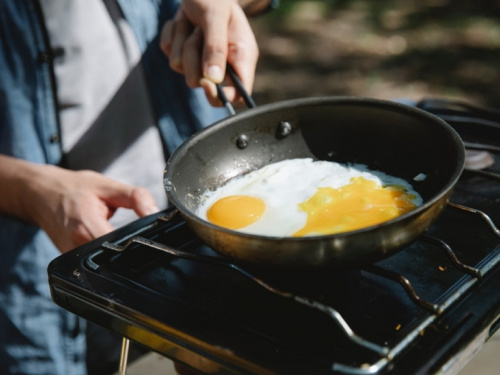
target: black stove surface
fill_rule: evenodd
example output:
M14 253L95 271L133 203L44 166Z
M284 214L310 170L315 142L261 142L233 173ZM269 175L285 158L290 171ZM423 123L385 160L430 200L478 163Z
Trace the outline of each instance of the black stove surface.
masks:
M464 206L483 211L493 222L500 223L500 180L465 171L453 193L450 205L426 234L393 256L365 268L314 272L256 269L250 266L230 264L197 239L181 218L171 210L136 221L128 226L59 257L50 264L48 272L54 301L65 308L173 359L192 364L195 357L198 369L214 373L279 373L283 374L382 373L399 374L445 372L460 367L458 356L468 357L470 351L481 344L496 330L500 309L500 251L499 236L481 213L460 207ZM495 144L491 132L500 142L500 130L488 128L482 137L472 123L454 123L449 119L467 142ZM188 253L207 256L207 261L179 258L154 248L158 244ZM112 251L113 245L126 245L121 252ZM488 171L500 172L499 162Z

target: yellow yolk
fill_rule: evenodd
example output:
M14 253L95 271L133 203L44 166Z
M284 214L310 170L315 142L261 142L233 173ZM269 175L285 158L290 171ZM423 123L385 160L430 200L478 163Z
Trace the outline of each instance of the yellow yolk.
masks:
M403 187L397 186L382 187L375 182L361 177L353 177L350 183L337 189L329 187L322 187L310 198L299 205L300 209L308 214L306 225L294 234L294 236L321 235L350 231L378 224L406 213L416 207L411 201L413 196L406 193Z
M207 212L207 218L211 223L230 229L239 229L247 226L259 219L265 210L265 204L261 199L243 195L233 195L221 199L215 202Z

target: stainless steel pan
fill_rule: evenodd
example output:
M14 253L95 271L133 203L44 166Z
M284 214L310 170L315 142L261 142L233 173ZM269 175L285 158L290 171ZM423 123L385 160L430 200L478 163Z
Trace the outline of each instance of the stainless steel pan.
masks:
M336 268L366 264L390 255L425 232L443 210L464 166L464 146L458 134L442 120L422 110L393 102L351 97L327 97L290 100L249 109L212 125L193 136L178 148L166 165L164 181L167 196L196 234L214 250L237 261L248 262L262 266L301 267L331 267ZM198 204L199 196L207 189L215 189L234 177L247 173L268 164L286 159L304 157L341 162L365 163L368 167L408 180L424 198L424 205L391 221L359 230L339 234L298 238L278 238L246 234L216 226L200 219L193 213ZM424 180L413 180L417 175L425 176Z

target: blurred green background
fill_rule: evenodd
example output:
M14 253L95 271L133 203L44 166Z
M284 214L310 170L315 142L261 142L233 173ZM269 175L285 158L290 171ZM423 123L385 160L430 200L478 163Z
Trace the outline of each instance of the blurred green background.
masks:
M385 99L406 98L418 100L424 97L434 97L465 100L476 104L500 107L500 0L400 0L396 1L376 0L330 0L318 1L296 0L282 0L278 10L251 20L260 48L260 57L253 96L258 105L293 98L329 95L353 95Z

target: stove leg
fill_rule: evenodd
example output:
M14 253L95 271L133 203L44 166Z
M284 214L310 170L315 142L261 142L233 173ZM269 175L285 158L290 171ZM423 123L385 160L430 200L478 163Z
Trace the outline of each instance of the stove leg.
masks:
M122 345L119 370L119 375L126 375L127 366L129 350L129 346L130 342L127 338L123 338Z

